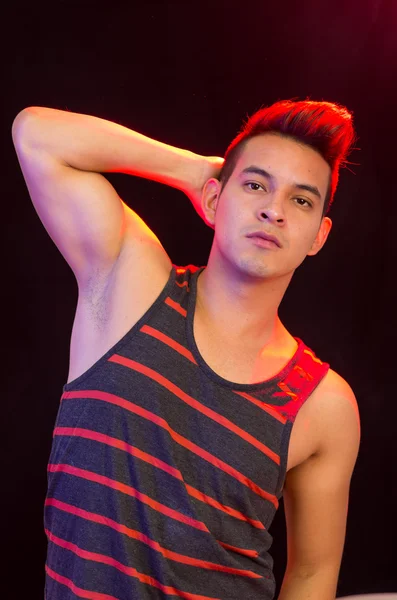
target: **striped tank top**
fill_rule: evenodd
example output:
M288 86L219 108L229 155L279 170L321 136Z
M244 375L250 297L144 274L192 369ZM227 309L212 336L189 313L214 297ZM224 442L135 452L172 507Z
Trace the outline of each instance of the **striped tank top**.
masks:
M147 312L118 343L81 376L64 386L56 422L48 469L48 490L45 503L45 528L48 540L45 593L46 600L68 600L79 598L98 600L147 600L181 598L188 600L274 599L273 561L269 552L272 540L269 530L281 497L286 473L288 447L293 423L300 408L328 371L329 365L320 361L299 338L297 351L282 371L267 381L253 384L235 384L220 377L203 360L194 341L193 324L198 276L204 268L189 266L180 268L173 265L167 284Z

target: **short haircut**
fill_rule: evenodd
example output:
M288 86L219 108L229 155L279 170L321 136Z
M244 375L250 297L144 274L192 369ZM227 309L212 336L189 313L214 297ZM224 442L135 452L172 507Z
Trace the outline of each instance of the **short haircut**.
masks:
M244 125L241 131L230 144L225 154L225 161L219 177L223 189L233 172L247 141L252 138L267 133L272 133L289 138L314 149L321 155L331 168L331 175L324 204L323 216L327 213L333 202L339 178L339 168L348 164L346 159L356 138L352 120L352 113L345 107L339 104L323 101L316 101L306 100L302 101L284 100L275 103L268 107L262 108L252 115Z

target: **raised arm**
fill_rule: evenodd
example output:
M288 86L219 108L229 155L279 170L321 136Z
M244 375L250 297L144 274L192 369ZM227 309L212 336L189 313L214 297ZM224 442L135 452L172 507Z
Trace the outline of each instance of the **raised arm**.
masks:
M156 253L152 249L157 245L159 257L163 251L161 244L133 210L129 209L119 197L113 187L101 173L110 172L120 172L152 179L177 188L186 193L201 216L200 197L201 188L207 179L218 174L223 159L215 157L205 157L158 142L120 125L96 117L39 107L30 107L18 114L13 125L13 138L20 164L35 208L49 234L71 267L81 285L96 272L109 269L117 258L124 243L135 238L142 242L148 241L149 255L155 260Z

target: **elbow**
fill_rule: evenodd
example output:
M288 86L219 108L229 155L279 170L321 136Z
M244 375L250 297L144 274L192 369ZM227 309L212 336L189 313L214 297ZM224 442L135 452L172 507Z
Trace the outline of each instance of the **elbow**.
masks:
M15 147L21 148L38 145L43 122L42 118L44 111L48 110L41 107L32 106L25 108L18 113L12 124L12 137Z

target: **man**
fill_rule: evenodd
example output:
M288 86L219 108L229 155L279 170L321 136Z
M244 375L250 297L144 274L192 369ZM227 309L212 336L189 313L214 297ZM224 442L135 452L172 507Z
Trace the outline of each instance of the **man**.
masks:
M138 599L178 597L190 599L273 599L275 587L268 530L283 494L287 521L288 561L279 600L332 600L335 594L344 542L350 480L358 452L360 432L356 400L349 385L300 340L289 334L278 317L278 308L294 272L307 255L315 255L325 243L333 223L326 214L334 196L340 170L354 138L349 111L333 103L285 101L257 112L230 146L224 159L200 156L157 142L116 124L92 117L44 108L27 108L16 117L13 129L15 145L30 195L42 222L77 277L79 296L71 342L70 367L54 432L45 518L48 541L46 598ZM174 267L157 237L131 208L125 205L101 172L123 172L157 180L184 190L205 222L215 230L207 267Z

